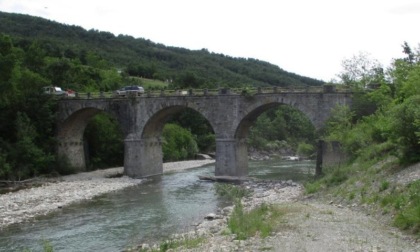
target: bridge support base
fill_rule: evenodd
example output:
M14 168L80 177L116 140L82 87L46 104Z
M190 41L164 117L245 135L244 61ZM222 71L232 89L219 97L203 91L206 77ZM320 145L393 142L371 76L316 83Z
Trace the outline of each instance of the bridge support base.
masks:
M247 147L245 139L216 139L216 162L215 175L218 176L239 176L237 177L247 176L248 172L248 158Z
M82 172L86 171L86 162L85 158L84 145L82 140L61 140L58 145L57 153L58 155L58 160L61 165L66 166L66 169L70 168L75 172Z
M142 178L151 176L155 175L159 175L163 173L163 167L162 160L163 158L161 142L160 138L148 138L144 139L129 139L125 140L124 175L134 178Z

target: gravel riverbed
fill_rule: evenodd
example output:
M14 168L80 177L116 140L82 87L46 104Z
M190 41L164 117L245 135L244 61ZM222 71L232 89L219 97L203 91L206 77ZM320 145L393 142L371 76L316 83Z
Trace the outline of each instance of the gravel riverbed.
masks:
M80 173L61 177L44 183L40 186L21 190L0 195L0 230L5 227L11 224L32 220L34 217L47 214L58 209L63 208L70 204L85 200L89 200L96 196L125 188L142 183L143 179L134 179L124 176L116 177L114 176L123 173L123 167ZM187 161L164 163L164 173L173 172L201 166L214 162L214 160L194 160Z

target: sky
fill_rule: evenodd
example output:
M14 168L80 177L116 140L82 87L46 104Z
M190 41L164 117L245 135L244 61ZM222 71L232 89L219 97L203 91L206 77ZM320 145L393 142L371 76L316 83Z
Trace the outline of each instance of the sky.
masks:
M233 57L252 58L272 63L287 71L325 81L336 79L338 74L343 70L342 61L363 53L369 55L370 59L379 61L386 69L393 59L404 57L402 53L402 45L405 41L413 48L418 48L420 41L419 27L420 21L420 0L414 0L195 0L29 0L0 0L0 11L12 13L28 14L56 21L63 24L80 26L84 28L110 32L116 35L122 34L145 39L168 46L180 47L195 50L206 49L210 52L218 53Z

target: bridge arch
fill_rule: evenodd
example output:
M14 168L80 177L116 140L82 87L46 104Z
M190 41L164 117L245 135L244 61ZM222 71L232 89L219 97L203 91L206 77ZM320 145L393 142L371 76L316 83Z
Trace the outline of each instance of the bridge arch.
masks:
M144 177L156 175L163 173L163 166L162 137L163 129L165 125L171 117L178 114L186 109L190 109L201 115L204 119L208 121L214 132L214 128L211 122L205 113L203 114L200 110L193 106L184 103L176 104L172 103L166 106L160 106L154 110L148 110L148 116L145 116L139 125L138 130L128 135L125 142L124 174L133 177Z
M96 115L102 112L103 110L93 107L87 107L81 109L74 112L62 123L61 123L57 133L57 137L59 141L58 148L58 157L60 162L67 163L63 165L71 165L72 168L77 171L85 171L86 167L86 160L84 146L84 141L83 137L86 127L91 119Z
M310 120L310 116L300 109L299 106L293 106L296 104L288 104L283 101L273 100L269 99L262 102L251 103L244 111L244 112L238 120L234 134L233 138L234 150L235 151L236 167L234 170L234 174L239 174L242 176L248 175L248 146L247 141L249 134L250 128L254 125L258 118L260 116L265 112L271 109L276 108L282 106L289 106L297 110L306 116ZM313 125L314 123L312 120L311 122Z

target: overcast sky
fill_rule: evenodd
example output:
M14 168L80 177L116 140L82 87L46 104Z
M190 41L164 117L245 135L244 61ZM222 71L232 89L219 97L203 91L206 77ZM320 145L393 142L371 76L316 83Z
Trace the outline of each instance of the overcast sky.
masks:
M33 15L56 21L61 23L80 26L88 30L93 29L132 36L136 38L143 38L169 46L181 47L194 50L205 48L211 52L220 53L235 57L254 58L272 63L287 71L327 81L333 79L342 70L341 61L364 51L387 67L393 58L403 57L401 46L405 40L413 47L417 48L420 42L419 26L420 22L420 0L230 0L120 0L116 1L98 0L0 0L0 11Z

